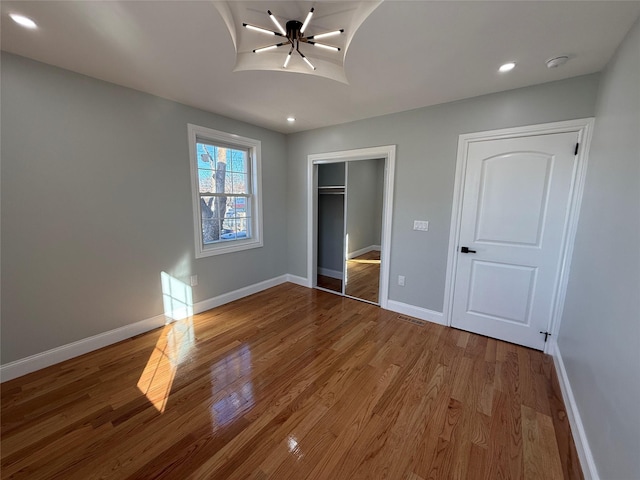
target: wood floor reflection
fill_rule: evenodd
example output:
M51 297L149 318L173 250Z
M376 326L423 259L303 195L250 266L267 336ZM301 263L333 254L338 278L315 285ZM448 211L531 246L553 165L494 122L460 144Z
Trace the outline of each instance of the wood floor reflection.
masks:
M540 352L434 324L417 325L379 307L313 289L284 284L180 322L2 384L1 478L55 479L241 479L415 479L582 478L551 359Z
M317 277L317 286L323 288L340 293L342 293L342 280L327 276L318 274Z
M346 261L347 275L347 282L345 290L345 294L350 296L369 301L374 303L378 303L380 270L380 251L372 251L352 259Z

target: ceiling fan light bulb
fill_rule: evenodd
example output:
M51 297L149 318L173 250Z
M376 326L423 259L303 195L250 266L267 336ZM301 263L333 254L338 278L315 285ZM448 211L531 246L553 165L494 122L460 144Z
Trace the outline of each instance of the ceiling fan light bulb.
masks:
M313 65L307 58L303 56L302 59L303 57L303 59L312 70L316 70L316 69Z
M319 39L326 38L334 36L339 35L344 32L344 29L342 29L317 35L308 38Z
M248 29L267 34L272 35L276 35L275 32L259 27L252 25L244 23L243 26Z
M291 59L291 53L289 53L286 58L284 63L283 68L287 68L288 65Z
M264 47L257 49L254 50L254 53L259 53L271 50L278 48L278 45L272 45L270 46Z
M312 7L306 18L300 30L300 33L303 33L308 25L313 15L314 9Z
M270 10L267 11L267 12L270 17L272 21L276 26L283 36L286 36L286 32L275 16L274 16Z
M312 44L317 47L333 51L338 52L341 50L337 47L316 42L313 42Z

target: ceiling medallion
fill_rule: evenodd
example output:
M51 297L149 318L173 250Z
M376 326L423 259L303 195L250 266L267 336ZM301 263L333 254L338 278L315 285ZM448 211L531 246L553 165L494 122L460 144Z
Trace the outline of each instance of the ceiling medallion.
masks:
M242 24L245 28L269 35L283 37L287 40L267 46L254 49L253 52L258 54L262 52L278 49L280 47L290 45L290 49L284 61L282 68L287 69L294 50L313 71L317 69L308 58L299 49L301 42L311 45L315 47L336 52L340 51L339 47L334 46L319 42L317 40L335 36L344 33L344 29L337 30L315 35L305 36L304 33L308 26L312 18L315 9L311 8L304 21L292 20L286 22L286 30L282 26L276 17L267 9L267 13L279 31L274 31L266 28L246 23Z

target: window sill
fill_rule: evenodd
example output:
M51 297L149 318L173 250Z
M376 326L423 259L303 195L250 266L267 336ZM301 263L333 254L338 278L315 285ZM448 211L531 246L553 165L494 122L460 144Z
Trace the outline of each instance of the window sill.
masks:
M263 242L258 239L247 239L249 240L227 242L209 245L205 247L200 247L196 252L196 258L203 258L218 255L236 252L255 248L259 248L263 246Z

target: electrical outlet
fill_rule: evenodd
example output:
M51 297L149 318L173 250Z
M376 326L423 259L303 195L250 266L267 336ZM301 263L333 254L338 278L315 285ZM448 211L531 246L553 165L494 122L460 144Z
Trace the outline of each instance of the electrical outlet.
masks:
M398 278L398 285L401 286L405 286L405 276L401 275L399 275Z
M419 231L428 231L429 226L429 222L427 221L414 220L414 222L413 229Z
M197 286L198 284L198 276L196 275L191 275L190 280L190 286Z

